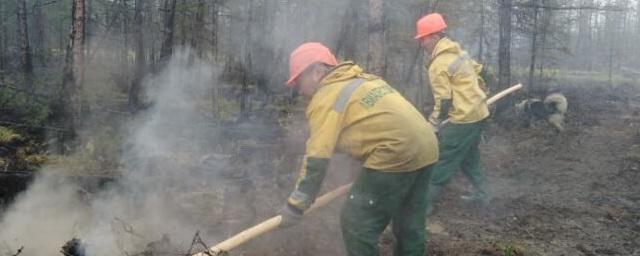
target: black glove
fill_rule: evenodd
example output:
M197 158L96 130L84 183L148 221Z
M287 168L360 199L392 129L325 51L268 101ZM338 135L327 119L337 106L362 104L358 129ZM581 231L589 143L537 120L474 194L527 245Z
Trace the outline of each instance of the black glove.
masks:
M303 215L303 211L293 206L288 203L286 203L284 207L279 211L280 216L281 214L282 220L280 226L280 227L285 228L291 227L294 226L299 223L302 219Z

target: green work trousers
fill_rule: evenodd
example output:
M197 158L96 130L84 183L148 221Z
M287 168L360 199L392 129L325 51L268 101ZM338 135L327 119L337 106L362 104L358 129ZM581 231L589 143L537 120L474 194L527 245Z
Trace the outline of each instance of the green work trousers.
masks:
M361 255L366 256L378 255L378 241L381 234L389 223L392 222L392 229L397 241L395 249L395 255L412 256L423 256L426 249L425 212L427 205L427 199L425 195L428 191L429 180L431 175L432 165L410 172L383 172L365 168L355 182L347 198L341 214L341 227L347 254L351 256Z
M481 135L485 125L485 121L475 122L477 123L463 124L451 124L443 128L439 135L440 139L439 150L439 160L434 167L431 182L432 189L436 189L446 185L457 171L461 170L475 188L478 195L486 195L484 184L484 177L480 159L479 143L481 139Z

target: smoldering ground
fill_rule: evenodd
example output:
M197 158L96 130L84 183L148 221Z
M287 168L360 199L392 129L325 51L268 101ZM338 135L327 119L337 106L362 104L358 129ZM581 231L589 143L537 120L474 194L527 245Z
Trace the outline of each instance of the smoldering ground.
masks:
M87 255L118 255L133 254L145 250L149 242L160 240L166 233L171 239L173 253L183 252L190 247L194 235L198 229L209 244L220 240L264 218L271 217L284 201L293 183L297 169L294 154L284 154L300 147L282 148L292 144L305 145L303 140L284 143L277 150L265 149L270 155L259 161L249 160L231 167L227 155L242 149L228 148L217 140L220 130L207 121L211 90L218 81L218 68L193 56L187 50L176 52L165 68L145 80L144 84L151 106L116 132L125 134L118 159L122 176L96 193L86 193L84 187L63 177L67 170L50 167L44 167L32 185L0 217L0 254L13 255L23 245L24 249L20 255L56 255L65 242L75 237L81 238L86 247ZM314 8L305 8L305 12L296 11L295 4L286 9L277 7L278 14L265 22L266 32L252 26L249 39L242 33L229 33L235 35L227 42L223 42L235 56L254 56L249 65L244 63L252 72L268 76L271 91L284 82L287 53L303 41L321 41L334 46L341 32L336 27L347 18L345 1L331 1L331 4L318 2ZM103 77L127 72L107 72L120 69L110 66L109 52L118 48L105 39L95 42L95 59L90 63L98 63L103 57L107 70L99 70L101 77L93 80L102 82L106 79L127 80L122 77ZM340 241L335 209L329 218L315 218L324 223L333 223L319 247L336 248ZM258 184L249 184L243 173L260 171L263 176ZM278 233L266 240L291 239L303 229L296 229L287 234ZM101 82L86 87L97 92L107 91ZM349 182L337 177L335 182L329 182L328 189ZM243 194L248 198L228 198L230 194ZM99 120L104 126L120 126ZM234 200L231 209L222 204ZM318 226L316 221L302 226ZM278 165L266 171L265 165ZM297 241L314 239L297 237ZM251 43L249 48L244 46L247 40ZM301 246L303 250L309 251L309 246ZM294 246L288 246L289 251L295 251ZM226 225L234 228L221 228Z
M151 241L160 239L163 234L169 234L177 248L188 248L195 231L205 229L202 223L208 223L207 216L216 216L218 198L216 191L217 170L225 169L225 161L207 161L207 166L202 166L199 160L210 148L215 135L215 130L202 125L203 115L199 107L206 99L210 87L217 75L217 68L192 56L189 50L183 50L176 53L163 70L145 81L145 86L153 103L151 108L127 128L128 134L121 159L122 176L115 182L107 184L102 191L95 193L84 193L81 185L70 181L59 174L64 171L45 166L28 190L18 197L16 201L2 216L0 227L0 251L14 252L24 245L23 255L54 255L66 241L74 237L82 238L88 255L118 255L124 252L140 252Z

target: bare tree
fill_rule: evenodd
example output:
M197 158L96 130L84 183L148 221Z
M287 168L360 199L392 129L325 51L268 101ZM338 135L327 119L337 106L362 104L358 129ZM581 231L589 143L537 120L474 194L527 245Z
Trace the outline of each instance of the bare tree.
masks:
M500 6L499 25L500 29L499 40L499 51L498 55L499 61L498 66L499 72L498 76L499 80L499 88L504 88L510 85L511 73L510 63L511 55L511 38L512 16L512 0L500 0Z
M127 0L120 0L119 11L122 39L121 56L121 62L126 65L128 65L128 52L129 44L128 40L129 36L129 20Z
M73 69L75 96L80 97L82 91L84 80L84 62L85 54L84 50L85 46L85 0L73 0L73 6L74 14L72 19L73 25L72 34L73 56ZM81 99L75 100L78 112L79 114Z
M45 22L45 15L42 11L42 0L34 0L34 22L36 32L35 43L35 48L36 56L40 64L44 65L47 60L45 40L46 36L44 24Z
M160 52L160 59L163 63L167 58L171 56L173 51L173 46L175 23L174 24L176 9L176 4L177 0L165 0L163 7L164 15L163 38L162 44Z
M254 0L249 0L248 6L247 17L245 25L245 29L248 38L245 39L244 50L245 53L244 58L244 66L242 82L240 96L240 120L245 120L249 119L250 112L251 108L251 102L249 96L250 91L249 84L250 83L249 70L252 70L253 65L252 64L251 48L252 38L252 27L254 20Z
M85 7L85 0L73 0L71 11L71 31L69 35L69 40L66 48L65 63L63 70L62 85L61 92L58 96L58 100L62 125L64 126L64 132L60 133L62 143L59 144L59 152L68 152L69 148L63 146L65 142L71 142L76 138L77 130L81 124L81 120L83 105L84 62L85 56Z
M65 114L67 116L66 127L71 133L71 136L74 137L77 126L81 125L81 117L83 106L84 61L85 55L84 49L85 39L85 0L73 0L72 5L72 29L70 37L70 46L68 50L67 66L65 78L66 78L65 99L67 110Z
M5 24L6 22L5 7L5 3L4 1L0 1L0 84L4 78L4 73L6 69L6 62L7 46L7 42L8 36L7 29Z
M499 19L499 35L498 58L498 89L503 89L507 87L511 84L511 54L512 20L512 0L500 0ZM498 102L496 108L496 114L498 115L508 108L508 106L512 103L506 100Z
M218 35L219 9L219 0L213 0L211 4L211 46L213 53L213 59L217 61L219 56L218 41L219 36ZM212 104L212 115L215 120L219 117L220 109L220 83L214 83L212 86L211 96Z
M636 46L635 50L634 50L636 54L635 58L636 62L636 68L640 69L640 44L636 43L640 41L640 1L637 1L636 8L636 29L635 34L636 32L636 38L635 42L636 42L635 46Z
M376 75L385 76L385 50L384 43L385 39L384 22L384 1L380 0L369 0L369 17L368 40L368 56L367 61L368 67L368 71Z
M543 8L542 18L542 22L540 30L540 39L539 64L539 81L543 81L544 60L546 53L547 38L549 33L549 29L551 25L552 19L553 10L550 8ZM549 6L549 0L542 0L542 6Z
M194 23L194 27L192 32L191 43L190 41L191 46L197 53L199 57L203 57L204 53L204 46L201 42L203 41L205 29L205 22L204 20L206 8L205 4L205 0L198 0L196 14Z
M538 25L539 0L529 0L533 6L532 10L533 12L532 17L533 15L533 22L531 30L531 48L530 61L528 81L528 88L532 89L535 87L534 82L534 77L536 60L537 50Z
M187 22L190 16L188 8L186 8L187 4L187 0L182 0L179 16L180 34L179 38L180 40L179 46L185 46L187 41L187 36L188 32L187 27Z
M134 10L135 36L135 71L133 80L129 89L128 98L130 110L135 112L137 110L141 107L140 95L142 86L142 80L146 71L146 63L145 48L143 28L144 23L143 10L145 0L136 0Z
M483 61L484 48L485 34L485 0L480 0L479 6L480 10L480 20L479 29L478 50L478 54L477 58L480 63L484 62Z
M354 56L355 54L356 42L353 40L348 40L350 36L354 33L354 30L357 25L357 11L359 7L359 0L350 0L350 3L342 18L342 25L334 47L336 54L344 56Z
M32 76L33 78L33 69L31 49L29 40L29 36L27 19L26 0L17 0L17 21L19 34L20 56L21 71L23 75L23 81L25 84L24 89L33 94L34 92Z
M605 12L605 26L607 33L608 54L607 58L608 66L608 82L609 86L613 86L613 69L615 60L617 35L618 33L619 21L616 16L614 11L610 10Z
M219 0L212 0L211 3L211 41L210 39L211 44L212 52L213 50L214 59L218 60L218 52L219 54L218 45L219 37L218 32L220 5Z
M584 9L586 10L579 10L578 13L577 27L578 31L575 49L576 49L576 52L585 52L589 51L592 47L593 41L593 27L594 27L592 23L593 19L593 10ZM579 66L590 70L593 68L591 55L583 54L579 54L577 60L576 66ZM593 6L593 0L582 0L580 5L587 6Z

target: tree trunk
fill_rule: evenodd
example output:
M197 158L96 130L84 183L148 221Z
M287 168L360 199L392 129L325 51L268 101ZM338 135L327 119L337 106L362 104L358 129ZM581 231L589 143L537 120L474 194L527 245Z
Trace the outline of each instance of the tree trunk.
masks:
M85 32L84 46L85 56L86 62L90 62L95 53L92 52L93 48L91 46L91 41L92 37L91 36L94 30L92 19L92 14L97 13L95 10L95 0L85 0L85 26L84 24L85 29L84 34ZM95 15L97 20L98 15Z
M84 50L85 44L85 0L73 0L73 13L72 46L73 57L72 62L72 71L73 83L71 91L71 101L73 124L77 126L82 124L81 119L83 107L84 62L85 58L85 54Z
M127 0L120 0L120 9L122 37L121 59L121 63L126 67L128 66L128 48L129 44L128 40L129 28L129 20L128 11Z
M243 75L240 99L240 120L248 120L249 118L251 108L249 94L250 93L249 86L249 75L252 68L251 46L252 38L252 32L253 18L254 0L249 0L248 7L247 20L245 26L245 31L249 37L245 41L244 50L245 48L245 54Z
M81 124L81 120L83 105L84 56L85 57L84 47L85 41L85 0L73 0L72 5L72 15L71 22L72 26L69 43L66 51L65 64L63 72L62 94L60 98L62 114L62 121L65 131L62 135L61 141L64 143L75 139L77 129ZM66 152L70 149L62 147L59 151Z
M605 36L608 54L607 53L608 65L608 82L609 86L613 86L613 80L614 68L621 64L621 60L618 56L618 52L624 43L625 25L624 17L626 12L618 12L614 10L607 10L604 15L605 21ZM619 9L623 9L627 7L627 1L623 0L611 1L611 3L616 5L614 7Z
M214 59L215 60L217 60L219 56L217 55L219 54L218 47L218 40L219 36L218 35L219 13L219 5L218 0L213 0L211 4L212 5L211 18L211 22L212 26L211 31L211 45L213 53Z
M219 56L218 43L218 17L219 19L218 11L219 13L218 4L218 0L213 0L211 4L211 37L211 46L213 53L213 60L217 61ZM212 115L215 121L219 118L220 114L220 83L214 83L211 88L212 88L211 101L212 99Z
M636 38L635 43L636 41L635 47L636 47L634 51L636 54L635 61L636 59L636 68L640 69L640 44L637 42L640 42L640 1L637 1L636 10Z
M480 4L480 30L478 44L478 54L477 58L480 63L484 63L483 60L484 47L485 35L485 5L484 0L481 0L479 6Z
M195 20L194 29L192 32L192 36L190 44L192 49L194 49L200 58L204 57L204 47L201 42L203 41L205 28L205 23L204 19L205 13L205 0L198 0L196 13Z
M592 35L593 31L592 21L593 11L591 10L580 10L578 17L578 33L576 43L576 52L580 53L584 53L589 52L592 48L593 43L593 39ZM593 56L588 54L580 54L578 56L576 66L590 70ZM582 0L582 6L593 6L593 0Z
M135 112L141 107L140 95L142 88L142 81L146 71L146 65L144 37L143 29L144 21L143 12L144 0L136 0L134 9L135 37L136 48L135 49L135 71L133 80L129 90L128 104L130 111Z
M539 7L538 9L539 0L532 0L530 1L533 6L533 20L531 40L531 47L529 72L528 81L528 91L532 91L535 87L534 80L535 67L537 50L538 23L538 15Z
M34 5L34 17L36 30L37 34L35 42L36 55L41 65L45 65L47 60L47 54L45 42L46 37L44 25L45 19L44 14L42 11L42 0L35 0Z
M357 26L357 10L359 7L359 0L350 0L349 8L345 10L344 15L342 19L342 25L334 47L333 48L336 54L343 56L349 56L353 58L355 54L355 50L356 46L354 40L349 40L349 36L353 35L354 26Z
M78 106L77 113L79 113L81 108L80 107L81 102L80 98L82 93L84 79L85 37L85 0L74 0L74 10L73 33L72 37L73 43L73 65L74 87L74 95L78 98L75 105Z
M500 7L499 26L500 30L499 37L499 46L498 55L499 61L498 65L499 71L499 89L506 88L510 85L511 73L510 67L511 39L512 15L512 0L500 0Z
M384 43L385 39L384 32L384 4L382 0L369 0L369 5L368 52L368 68L369 72L380 76L385 76L385 60Z
M7 29L5 25L6 23L6 19L7 15L5 15L5 3L4 1L0 1L0 84L4 79L4 74L6 67L6 59L8 38Z
M615 49L615 44L617 35L616 31L618 25L614 16L616 14L611 11L607 11L606 16L605 14L606 20L606 27L609 34L608 39L608 78L608 83L609 87L613 87L613 72Z
M498 89L500 90L509 87L511 83L511 71L510 67L511 53L511 43L512 21L512 0L500 0L499 21L499 37L498 60ZM507 99L497 103L496 108L496 115L498 116L511 105L513 104Z
M404 84L411 84L412 79L415 77L414 72L417 76L418 87L418 95L416 100L416 104L421 112L425 106L425 91L431 91L429 90L425 90L427 86L429 86L425 80L429 81L429 78L425 79L424 75L426 75L425 71L425 57L423 54L424 50L417 43L414 52L413 50L413 55L410 55L409 58L413 57L411 64L407 70L407 72L404 77L405 77ZM430 1L428 5L422 5L415 9L416 15L412 20L417 20L421 17L426 13L430 13L436 11L438 6L439 2L438 0Z
M185 45L186 47L187 37L187 33L188 33L187 29L187 25L188 9L186 8L187 4L186 0L182 0L182 7L178 9L181 9L179 23L180 21L180 46L184 47Z
M539 58L539 76L538 80L543 81L544 76L543 70L544 72L544 61L546 54L547 35L548 35L552 19L552 10L543 10L542 18L543 16L542 26L540 30L541 33L540 38L540 48L539 46L540 51L538 52ZM549 5L549 0L542 0L542 5L545 6Z
M32 95L35 93L34 91L32 79L33 75L33 70L32 57L30 45L27 18L26 0L17 0L17 20L19 36L20 54L20 68L23 75L24 89Z
M174 30L175 26L174 22L175 18L176 4L177 0L165 0L163 9L165 13L164 16L163 40L160 52L160 62L162 63L166 61L172 55L173 51Z

